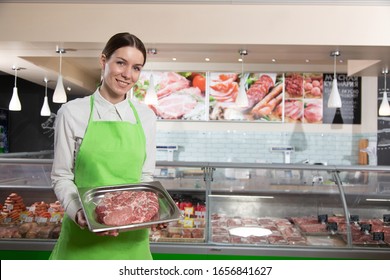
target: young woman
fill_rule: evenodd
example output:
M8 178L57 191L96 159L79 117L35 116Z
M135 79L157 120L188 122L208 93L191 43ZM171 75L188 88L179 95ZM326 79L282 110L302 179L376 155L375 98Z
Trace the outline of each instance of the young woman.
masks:
M140 39L130 33L118 33L109 39L100 57L100 63L102 71L102 79L101 84L93 95L73 100L63 105L58 112L55 127L54 159L52 173L53 189L66 211L62 224L61 234L49 259L151 259L149 244L148 229L133 230L124 232L108 231L97 234L89 231L86 227L86 220L78 198L77 188L107 186L152 181L155 164L155 138L156 118L153 112L145 105L129 99L127 94L137 81L146 60L146 48Z

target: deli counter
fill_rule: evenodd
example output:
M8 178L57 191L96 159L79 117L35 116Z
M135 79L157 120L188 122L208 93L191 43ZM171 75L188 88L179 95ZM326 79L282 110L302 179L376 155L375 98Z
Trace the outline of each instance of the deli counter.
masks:
M150 232L151 251L155 259L313 259L390 259L390 167L313 165L309 164L278 164L159 161L156 166L155 179L165 187L181 211L182 217L179 221L171 222L166 229ZM51 187L50 175L52 159L0 158L0 202L2 208L0 226L0 253L3 259L28 259L48 257L60 233L62 216L64 212Z

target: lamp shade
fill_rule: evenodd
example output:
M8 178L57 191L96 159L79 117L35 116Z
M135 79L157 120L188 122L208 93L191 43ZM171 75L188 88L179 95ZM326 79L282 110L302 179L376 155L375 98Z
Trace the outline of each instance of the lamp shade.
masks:
M53 96L53 102L56 103L66 103L67 101L67 97L63 83L63 78L61 74L58 77L57 85L56 86Z
M331 93L328 100L328 107L331 108L341 108L342 106L341 98L339 93L337 83L337 78L333 79Z
M243 78L241 78L239 89L239 92L236 98L235 102L237 106L242 107L248 107L249 104L247 94L245 88L245 79Z
M144 101L146 105L152 105L156 106L158 104L158 100L157 93L156 93L154 84L153 75L151 75L149 82L149 86L146 93Z
M9 104L9 110L12 111L21 111L21 105L18 94L18 90L16 86L13 88L13 92L12 97Z
M40 115L43 116L49 116L51 115L51 111L48 103L48 98L46 95L44 98L44 102L42 107L41 110Z
M379 110L379 115L382 116L390 116L390 106L388 100L387 93L385 90L383 93L383 97Z

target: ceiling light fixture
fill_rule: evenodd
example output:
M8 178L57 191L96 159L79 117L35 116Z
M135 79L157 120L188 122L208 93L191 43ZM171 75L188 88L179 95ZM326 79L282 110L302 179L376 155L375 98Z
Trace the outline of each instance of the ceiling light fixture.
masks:
M60 49L57 45L56 50L56 52L60 54L60 61L59 74L56 87L53 96L53 102L56 103L66 103L67 101L67 97L65 89L63 84L62 69L62 54L66 52L65 49L61 48Z
M157 94L155 90L154 80L153 75L153 69L151 69L151 73L149 81L149 85L144 99L145 104L154 106L158 105L158 99ZM157 49L148 49L148 54L154 55L157 54Z
M41 109L40 114L42 116L49 116L51 115L51 111L48 103L47 90L47 86L48 80L45 76L44 80L45 84L45 93L43 105Z
M390 116L390 106L388 101L387 92L386 79L386 75L388 72L388 70L386 69L381 72L384 74L384 89L382 101L379 110L379 116Z
M19 68L15 66L12 67L12 68L15 72L15 79L14 83L13 92L9 105L9 110L12 111L21 111L21 105L18 94L17 83L17 71L20 70L25 69L23 68Z
M341 108L342 106L341 98L339 92L337 83L336 66L336 59L340 54L340 52L338 51L333 51L335 52L331 52L331 56L335 57L334 58L334 77L333 79L331 92L328 101L328 107L331 108Z
M248 54L247 50L243 49L242 48L239 52L241 56L241 64L242 68L239 88L239 92L236 98L235 102L237 106L242 107L248 107L249 103L245 87L246 83L246 79L244 76L244 61L243 57Z

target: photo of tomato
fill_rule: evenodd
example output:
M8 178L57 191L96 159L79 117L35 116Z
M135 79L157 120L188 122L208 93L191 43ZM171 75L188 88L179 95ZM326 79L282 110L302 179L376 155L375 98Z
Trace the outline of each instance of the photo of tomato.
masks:
M193 87L197 87L199 88L201 92L205 92L206 82L206 78L202 75L200 74L196 74L198 75L195 75L192 81L192 85Z

